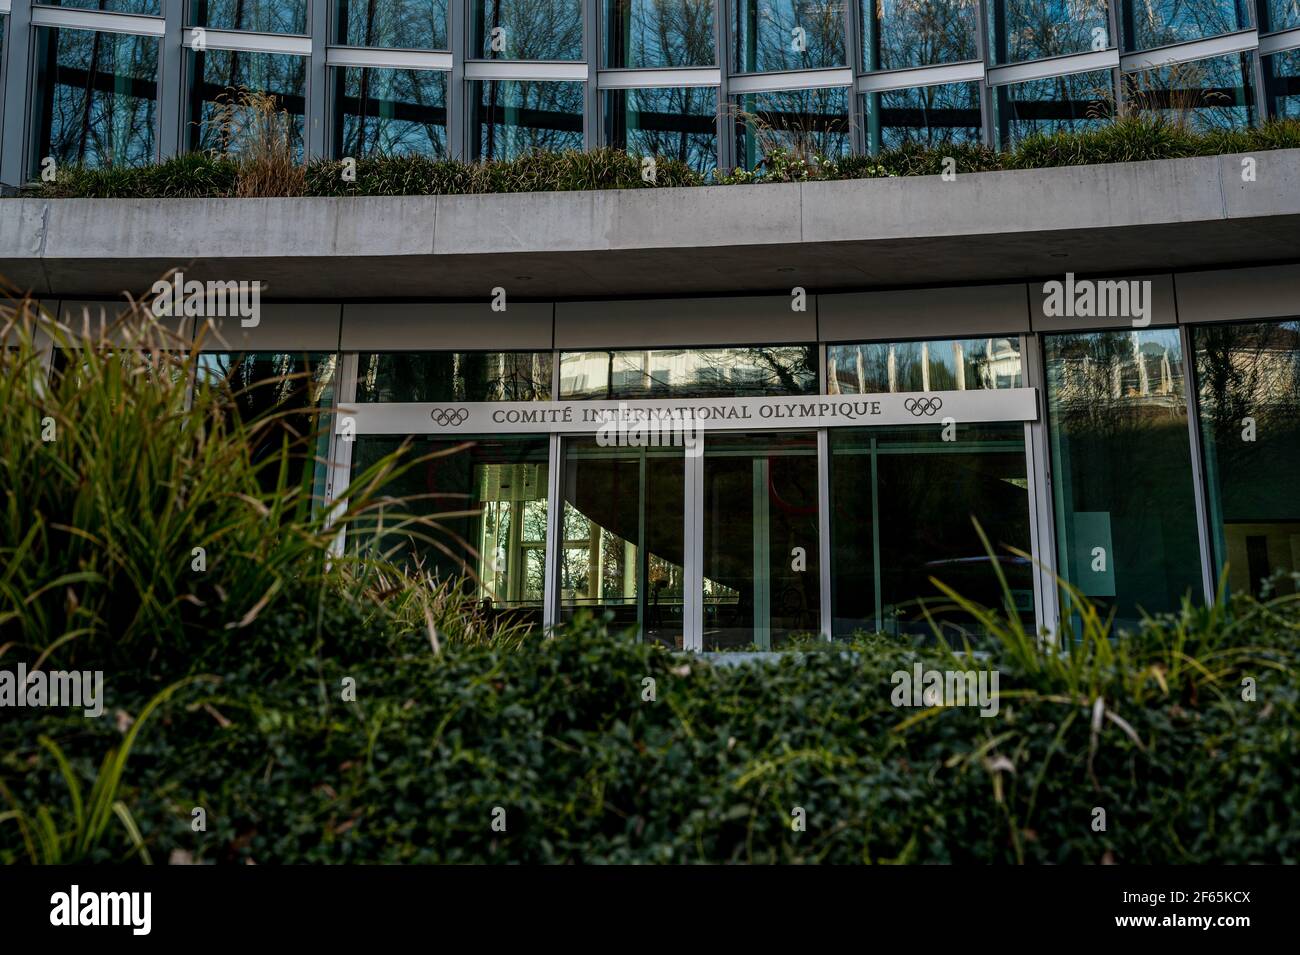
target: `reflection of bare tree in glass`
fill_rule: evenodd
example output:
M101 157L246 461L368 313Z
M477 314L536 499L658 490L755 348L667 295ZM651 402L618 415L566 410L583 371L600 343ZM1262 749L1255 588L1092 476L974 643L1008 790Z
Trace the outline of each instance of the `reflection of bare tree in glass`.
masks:
M1007 63L1088 51L1094 47L1093 31L1099 29L1110 45L1108 12L1105 0L992 0L993 11L991 37L997 62Z
M713 7L713 0L607 0L605 62L609 67L645 67L650 68L712 65L715 61Z
M845 65L844 40L845 13L842 0L737 0L733 56L733 63L743 72L825 68Z
M50 154L61 162L95 166L138 165L154 159L153 123L157 72L157 39L74 30L50 30L47 34L52 70L52 87L48 95Z
M875 44L868 38L868 56L873 56L872 69L893 69L971 60L977 57L975 37L979 6L977 0L875 0Z
M1246 14L1240 0L1133 0L1124 6L1128 16L1129 35L1134 49L1148 49L1188 40L1230 33L1243 27L1247 21Z
M850 146L846 91L839 88L813 89L769 92L744 96L729 110L735 118L740 155L746 168L755 168L779 150L793 158L812 164L820 157L835 158L848 153Z
M1249 109L1244 100L1244 91L1249 89L1248 62L1242 54L1221 58L1188 63L1173 63L1124 75L1124 98L1120 112L1127 115L1146 114L1157 116L1170 123L1199 130L1215 129L1228 130L1249 126Z

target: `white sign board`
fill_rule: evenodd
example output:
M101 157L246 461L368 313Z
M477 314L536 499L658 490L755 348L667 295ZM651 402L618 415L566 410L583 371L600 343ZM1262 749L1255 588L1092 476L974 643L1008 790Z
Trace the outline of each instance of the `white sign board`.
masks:
M339 409L340 428L349 417L357 434L393 434L590 433L612 424L619 427L645 426L664 430L685 427L706 431L740 431L858 426L893 426L923 423L943 423L946 418L958 424L1037 420L1037 405L1035 388L981 390L780 397L524 402L409 403L358 403Z

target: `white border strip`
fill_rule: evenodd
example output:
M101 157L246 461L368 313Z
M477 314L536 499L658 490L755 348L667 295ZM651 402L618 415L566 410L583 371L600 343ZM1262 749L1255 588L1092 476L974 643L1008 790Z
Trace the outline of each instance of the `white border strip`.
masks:
M451 71L453 64L452 54L447 52L331 46L327 48L327 66L353 66L357 67Z
M1173 45L1153 50L1124 55L1120 59L1121 71L1130 72L1188 62L1257 49L1258 43L1258 34L1255 28L1222 36Z
M469 80L574 81L586 81L588 77L588 65L584 62L501 61L471 61L464 63L465 78Z
M598 72L598 86L602 89L619 89L720 86L722 72L716 67L694 68L639 70L607 70Z
M1113 69L1119 66L1120 57L1117 49L1111 49L1074 55L1055 57L989 68L987 72L987 82L992 87L1106 69Z
M204 30L204 41L206 48L216 50L284 54L308 56L312 53L312 42L310 37L222 30L203 28L187 28L186 39L186 46L193 47L196 29Z
M31 25L40 27L76 29L145 36L163 37L166 23L163 18L49 7L33 6L31 10Z
M730 77L728 87L729 94L742 94L766 92L774 92L835 87L848 87L852 85L853 76L851 68L796 71L774 73L737 75Z
M1268 55L1300 48L1300 27L1282 32L1259 37L1258 48L1260 55Z
M985 66L981 60L962 63L879 72L859 77L857 86L859 93L879 92L918 87L923 87L985 80Z

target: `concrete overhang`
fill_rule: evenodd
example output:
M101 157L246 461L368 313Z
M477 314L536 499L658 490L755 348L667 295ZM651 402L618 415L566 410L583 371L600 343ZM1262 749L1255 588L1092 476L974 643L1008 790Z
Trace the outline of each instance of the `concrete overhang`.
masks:
M772 291L802 286L811 292L1031 279L1064 273L1119 274L1300 260L1300 149L1214 157L960 175L948 182L932 177L691 188L397 198L156 200L0 199L0 277L38 295L87 297L145 293L157 278L176 267L195 279L261 279L269 299L483 299L500 285L514 298L564 298Z

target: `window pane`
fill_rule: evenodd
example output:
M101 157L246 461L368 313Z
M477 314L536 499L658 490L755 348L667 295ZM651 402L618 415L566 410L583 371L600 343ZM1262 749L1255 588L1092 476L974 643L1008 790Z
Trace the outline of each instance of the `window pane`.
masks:
M1251 53L1240 53L1152 69L1124 75L1125 100L1134 111L1155 113L1177 123L1184 123L1199 131L1212 130L1243 129L1251 126L1254 109Z
M222 104L237 94L240 88L274 95L277 109L287 111L289 118L291 140L296 150L301 152L305 93L306 58L291 55L212 50L191 53L190 145L192 150L215 150L219 152L238 152L241 147L240 138L221 124ZM241 128L250 119L245 111L238 110L234 120L236 128Z
M554 152L583 149L583 118L584 84L576 82L508 81L477 81L472 84L473 127L476 131L473 143L473 159L512 159L535 151Z
M1112 46L1106 0L988 0L990 62L1001 64L1099 50Z
M820 590L817 452L814 432L752 436L725 434L706 437L703 470L703 649L707 651L752 647L762 650L778 649L794 638L816 636L820 630Z
M1300 27L1300 0L1266 0L1258 6L1261 14L1260 27L1261 32L1275 32Z
M891 343L872 343L828 346L827 371L830 394L860 394L919 391L1003 389L1022 387L1022 375L1019 338L1000 338Z
M373 155L420 155L443 157L447 154L446 74L436 71L347 67L335 69L335 155L357 157Z
M550 399L552 356L545 352L391 352L362 353L358 357L357 402L529 401Z
M815 394L817 390L816 349L812 346L785 346L683 350L673 349L588 352L566 352L561 357L561 399L676 398Z
M1000 146L1005 149L1013 147L1027 136L1040 133L1049 135L1061 132L1077 132L1102 126L1109 121L1113 111L1114 96L1112 74L1107 70L1096 71L1042 79L996 87L994 91L995 117Z
M930 148L946 145L980 142L982 130L978 82L971 82L899 90L869 94L866 98L869 149L873 152L910 144L918 144Z
M1183 356L1176 328L1048 336L1045 340L1047 392L1060 574L1101 606L1103 616L1113 610L1120 625L1135 627L1142 613L1174 611L1186 594L1201 595L1201 581L1184 387Z
M921 607L926 606L945 630L956 627L970 633L980 632L974 620L953 606L929 580L934 576L964 596L990 608L1005 605L992 560L1005 576L1017 611L1028 630L1035 626L1031 562L1007 548L1030 552L1029 501L1023 424L958 425L954 440L945 440L940 426L830 430L834 635L848 637L857 632L931 634ZM971 520L977 520L995 548L991 559Z
M966 61L977 59L976 33L978 21L978 0L860 0L862 13L864 68L868 70L887 70Z
M563 539L559 575L562 622L571 620L580 609L613 616L615 627L636 629L644 640L680 649L683 645L684 459L681 449L666 448L638 449L600 447L594 439L574 439L565 441Z
M381 3L357 0L337 0L335 34L337 42L348 45L381 48L442 50L448 48L447 23L447 0L385 0Z
M745 95L735 101L737 149L738 164L749 170L757 168L764 158L777 149L783 149L800 158L809 159L818 156L837 158L848 154L851 148L848 114L847 90L843 88L767 92Z
M34 5L39 5L119 13L162 16L161 0L34 0Z
M583 33L582 0L474 0L472 17L473 37L470 47L471 55L487 59L538 60L581 60L583 56Z
M1140 50L1229 33L1246 28L1249 22L1244 0L1122 0L1120 6L1126 50Z
M1279 118L1300 119L1300 51L1294 50L1265 57L1263 63L1267 94L1269 101L1270 115Z
M715 61L714 0L604 0L604 66L615 68L650 68L713 65Z
M73 164L90 166L139 165L154 161L155 155L158 42L157 38L39 27L35 32L35 48L38 106L33 169L38 170L42 158L52 156L58 165Z
M668 88L616 90L606 91L604 106L607 143L635 154L660 156L681 161L705 175L717 167L717 89L709 87L678 87Z
M845 65L844 38L844 9L841 0L734 0L732 69L741 73L837 67Z
M1228 568L1230 586L1233 591L1258 593L1260 581L1277 573L1293 574L1300 569L1300 496L1297 492L1300 452L1300 321L1195 327L1193 331L1209 509L1218 573ZM1295 593L1295 581L1282 580L1276 592Z
M336 369L336 355L323 353L205 352L199 356L195 379L196 389L224 385L232 393L239 418L250 426L262 421L250 434L253 440L251 454L255 462L275 456L286 440L292 453L288 486L300 484L306 472L313 476L313 499L323 503L329 447L329 430L324 418L314 413L331 407ZM263 470L259 476L267 490L274 490L278 476L274 470ZM315 462L308 472L307 461Z
M193 0L191 7L191 22L197 25L211 28L300 35L307 33L307 0Z
M420 568L439 580L455 580L470 575L464 586L480 600L479 613L486 618L526 623L541 630L546 554L548 436L486 436L441 440L427 436L414 436L404 459L430 458L391 479L385 491L400 501L390 509L403 514L417 514L436 520L436 526L411 527L408 534L387 533L378 544L385 550L404 544ZM401 447L406 438L359 434L353 444L353 477Z

